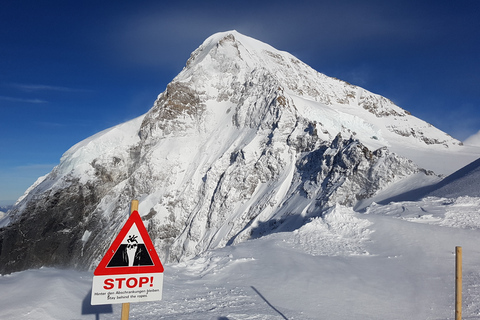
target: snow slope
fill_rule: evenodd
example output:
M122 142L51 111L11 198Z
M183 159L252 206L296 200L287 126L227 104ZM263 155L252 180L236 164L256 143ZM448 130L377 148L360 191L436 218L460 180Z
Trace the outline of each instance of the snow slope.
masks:
M438 177L415 175L397 183L384 190L372 198L359 202L355 208L357 210L362 210L374 202L385 204L392 202L409 201L416 201L428 197L458 198L459 197L480 197L480 188L479 184L480 178L480 158L442 179Z
M182 319L186 320L207 319L217 320L270 319L310 320L317 319L454 319L455 294L455 246L461 246L463 250L463 319L480 319L480 247L480 198L465 195L479 189L468 182L478 175L478 161L445 179L442 187L455 187L458 197L445 198L428 196L417 201L392 202L386 205L372 204L362 214L342 206L335 206L322 218L313 218L300 228L290 232L279 232L231 246L208 251L198 257L181 263L165 265L163 301L131 304L130 319ZM92 272L43 268L15 273L0 277L0 319L119 319L121 305L90 306Z
M276 233L262 238L247 241L237 245L209 251L194 259L177 264L165 265L164 299L158 302L131 304L130 319L182 319L186 320L209 319L219 320L250 319L430 319L454 319L455 246L463 246L463 319L480 319L480 250L478 246L480 238L479 198L461 198L451 201L440 198L428 198L418 202L395 203L385 206L375 205L363 215L344 207L337 207L323 219L315 219L296 231ZM121 305L89 306L92 273L44 268L0 277L0 319L119 319Z
M434 190L427 194L430 196L453 198L461 196L480 197L480 159L477 159L468 165L452 174L441 181L438 185L434 186Z

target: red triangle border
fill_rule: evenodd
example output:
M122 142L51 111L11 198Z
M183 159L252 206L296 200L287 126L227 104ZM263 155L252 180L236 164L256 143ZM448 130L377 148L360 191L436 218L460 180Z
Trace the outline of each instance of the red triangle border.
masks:
M146 273L162 273L164 269L148 233L138 212L139 211L133 211L130 216L98 265L94 272L94 276L109 275L133 274ZM140 266L118 267L112 267L106 268L113 256L120 246L122 241L130 230L133 224L136 224L138 230L144 242L145 246L149 253L153 263L153 266Z

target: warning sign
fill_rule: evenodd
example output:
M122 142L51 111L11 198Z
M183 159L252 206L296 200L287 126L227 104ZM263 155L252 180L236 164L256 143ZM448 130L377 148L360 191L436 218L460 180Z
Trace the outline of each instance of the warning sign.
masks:
M110 304L134 302L157 301L162 299L163 273L156 273L152 274L115 275L111 276L94 276L93 280L91 302L92 305Z
M163 274L164 270L156 251L140 216L137 211L133 211L129 218L120 232L95 270L92 288L92 296L91 305L133 302L150 301L162 300Z

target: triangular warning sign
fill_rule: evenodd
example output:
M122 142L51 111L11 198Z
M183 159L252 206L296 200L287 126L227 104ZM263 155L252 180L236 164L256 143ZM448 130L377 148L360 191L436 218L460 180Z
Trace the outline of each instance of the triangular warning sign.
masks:
M138 212L134 210L117 236L97 267L94 272L94 276L105 275L129 274L148 273L162 273L164 270L157 253L140 216Z

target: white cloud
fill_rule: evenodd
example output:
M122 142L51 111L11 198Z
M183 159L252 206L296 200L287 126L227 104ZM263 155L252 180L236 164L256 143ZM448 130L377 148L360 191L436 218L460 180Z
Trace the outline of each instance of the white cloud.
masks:
M463 143L467 145L480 146L480 131L477 132L477 133L467 138Z

